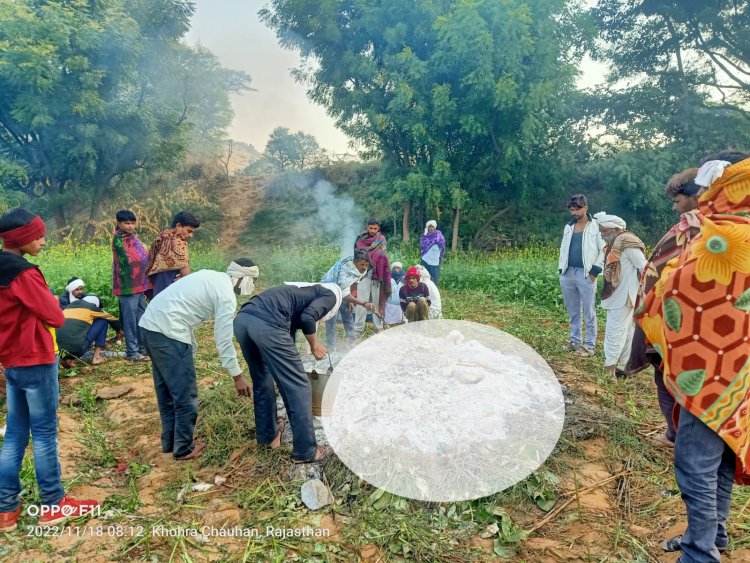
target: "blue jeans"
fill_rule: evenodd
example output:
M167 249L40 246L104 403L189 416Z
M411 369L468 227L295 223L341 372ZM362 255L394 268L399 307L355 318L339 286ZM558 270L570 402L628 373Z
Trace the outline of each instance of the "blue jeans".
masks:
M356 339L356 334L354 328L354 313L348 310L348 303L344 300L337 316L326 321L326 340L329 349L334 349L335 347L337 335L336 332L336 327L337 319L340 315L346 336L350 343L354 342Z
M30 432L33 439L33 451L35 472L40 491L40 500L43 505L57 505L64 495L61 479L61 470L58 456L57 427L57 412L59 396L58 377L58 364L56 363L24 367L5 367L7 383L7 429L0 453L0 512L14 511L18 506L19 495L22 490L19 475Z
M726 523L729 514L736 460L734 452L717 434L687 410L681 409L674 451L675 474L687 511L688 526L681 540L682 555L680 559L681 563L712 563L721 561L718 547L728 546Z
M129 295L120 295L119 298L121 314L121 320L126 342L126 356L133 357L145 353L140 327L138 325L140 319L146 308L146 300L143 292Z
M175 278L180 272L180 270L170 270L162 272L149 276L153 287L152 294L152 298L157 296L162 291L176 281Z
M144 345L151 358L154 384L162 427L161 441L163 453L172 452L174 457L182 457L192 452L195 447L193 439L198 410L198 398L196 374L193 358L192 346L170 338L158 332L143 329L142 333Z
M433 282L437 287L438 285L439 276L441 265L433 266L428 264L423 260L421 260L421 265L425 267L430 274L432 283Z
M560 282L563 300L569 316L570 328L569 340L576 346L582 345L582 321L585 321L586 328L585 349L594 350L596 345L597 329L597 322L595 306L597 283L591 280L583 268L569 268L560 276Z

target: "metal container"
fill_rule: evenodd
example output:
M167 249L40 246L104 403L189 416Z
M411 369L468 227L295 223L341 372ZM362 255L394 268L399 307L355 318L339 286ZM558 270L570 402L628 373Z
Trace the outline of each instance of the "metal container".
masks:
M306 372L312 388L312 412L313 416L322 416L322 401L324 391L333 370L329 369L327 373L318 373L314 368L311 372Z

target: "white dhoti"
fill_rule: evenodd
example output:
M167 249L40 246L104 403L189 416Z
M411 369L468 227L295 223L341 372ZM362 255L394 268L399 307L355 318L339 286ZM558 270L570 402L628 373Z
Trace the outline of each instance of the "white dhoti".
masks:
M373 304L378 312L380 309L380 291L382 280L372 280L371 272L359 282L357 286L357 298L362 301L374 303ZM364 329L367 314L367 310L361 306L356 306L355 313L354 327L356 332L361 333ZM383 328L381 319L378 315L373 314L373 324L377 330Z
M625 306L607 310L604 344L605 366L609 366L616 365L618 369L625 370L630 355L635 325L633 314L634 310L633 306Z

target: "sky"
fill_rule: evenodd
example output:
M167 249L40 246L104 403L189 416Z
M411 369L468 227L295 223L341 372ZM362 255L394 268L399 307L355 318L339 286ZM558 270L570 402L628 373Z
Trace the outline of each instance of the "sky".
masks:
M277 127L285 127L294 132L301 131L314 136L322 147L336 154L356 152L349 148L349 139L335 127L333 119L326 114L325 110L307 99L304 86L297 84L290 75L290 70L298 66L299 58L296 52L284 49L278 43L274 33L258 20L257 11L266 5L265 0L194 0L196 9L187 38L189 43L199 43L214 53L225 67L247 72L252 78L251 86L257 90L231 96L235 117L228 133L233 140L249 143L262 153L270 134ZM587 59L582 66L583 76L578 84L592 86L602 80L605 67Z

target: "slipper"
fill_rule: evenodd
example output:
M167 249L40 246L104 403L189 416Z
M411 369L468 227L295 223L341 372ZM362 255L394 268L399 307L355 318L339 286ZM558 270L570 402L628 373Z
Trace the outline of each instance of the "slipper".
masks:
M278 429L277 433L272 442L266 445L271 449L278 449L282 444L282 440L285 430L285 425L286 421L283 419L278 419ZM278 437L278 445L272 445L276 440Z
M334 454L333 449L329 446L318 446L316 450L315 456L311 459L303 460L299 460L292 457L292 462L296 464L315 463L323 462L329 458Z
M668 539L664 541L661 545L662 549L666 552L675 552L681 550L681 543L682 535L678 535ZM725 553L727 549L727 546L716 546L720 553Z
M196 442L194 449L189 453L183 456L179 457L174 457L175 460L180 461L189 460L194 459L201 455L206 446L204 444Z
M675 446L673 442L668 439L665 434L659 434L661 435L651 437L652 443L661 448L669 449L673 450Z
M135 362L147 362L151 360L149 356L139 354L135 356L127 356L124 358L128 361Z

